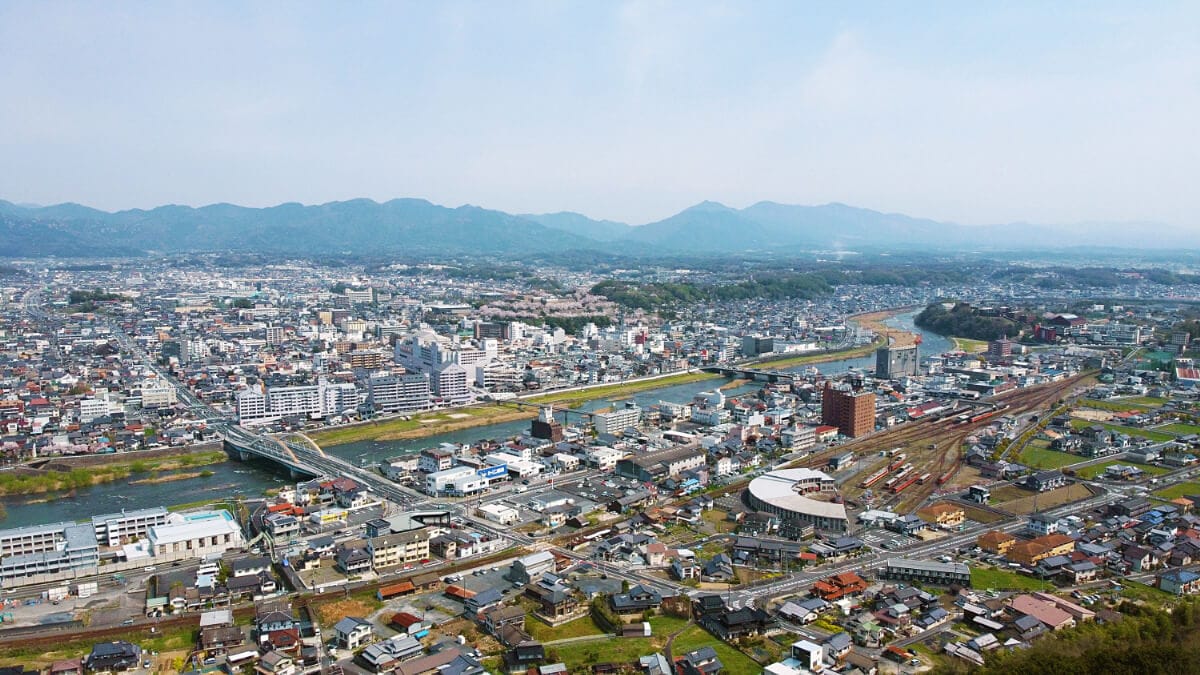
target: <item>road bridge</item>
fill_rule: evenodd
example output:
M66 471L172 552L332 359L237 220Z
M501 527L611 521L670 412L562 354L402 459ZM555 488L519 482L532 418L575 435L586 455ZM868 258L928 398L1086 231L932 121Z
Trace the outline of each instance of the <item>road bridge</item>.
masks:
M725 377L769 382L771 383L795 381L800 376L796 373L785 371L767 370L744 367L726 366L705 366L700 369L706 372L719 374Z

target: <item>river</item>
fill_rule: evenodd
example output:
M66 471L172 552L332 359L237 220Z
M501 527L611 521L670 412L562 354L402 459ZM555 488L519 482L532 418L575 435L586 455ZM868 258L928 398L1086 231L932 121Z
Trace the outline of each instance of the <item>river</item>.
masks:
M7 518L0 522L0 527L5 528L67 520L83 520L97 514L241 495L248 497L261 496L265 489L282 485L286 474L262 463L224 462L202 468L213 471L213 476L153 484L128 485L128 479L79 490L74 496L60 496L44 503L30 504L30 499L39 499L42 495L5 497L1 500L7 511ZM517 435L530 428L528 419L450 432L424 438L395 441L363 441L325 448L327 452L361 465L372 465L384 459L444 443L464 444L484 439L502 439ZM719 380L705 380L644 391L622 400L632 400L644 407L663 401L682 403L690 401L700 391L709 391L728 382ZM917 332L922 335L921 354L934 355L952 350L953 346L948 338L914 327L915 310L887 319L884 323L897 329ZM837 374L855 368L870 372L874 367L874 354L863 357L837 360L815 365L824 374ZM589 412L619 404L617 400L600 399L585 403L578 409ZM722 391L729 397L756 390L757 385L751 383ZM565 416L574 422L569 412L558 412L560 422ZM810 366L793 369L800 372Z

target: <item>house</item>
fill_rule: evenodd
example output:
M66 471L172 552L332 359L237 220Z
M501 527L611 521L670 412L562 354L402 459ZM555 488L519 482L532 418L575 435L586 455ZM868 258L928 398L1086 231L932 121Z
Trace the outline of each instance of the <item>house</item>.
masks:
M1008 601L1008 606L1018 614L1033 617L1052 630L1056 631L1061 629L1073 627L1076 623L1074 618L1067 612L1053 604L1028 594L1016 595Z
M542 551L524 556L514 561L507 575L508 580L518 583L528 584L540 577L543 573L552 572L555 568L555 557L548 551Z
M811 588L811 593L825 601L832 602L845 597L861 594L870 585L860 576L854 572L846 572L816 581Z
M365 619L357 617L344 617L335 624L334 629L335 638L339 647L349 650L356 650L371 639L373 632L371 623Z
M670 569L672 577L679 581L683 581L689 579L699 579L702 568L692 560L686 560L680 559L672 562Z
M965 510L960 506L946 502L939 502L919 510L917 514L924 520L943 528L950 528L960 526L965 520Z
M1005 555L1013 544L1017 541L1015 536L1002 531L993 530L979 536L976 541L976 545L982 550L989 553L1000 555Z
M840 660L846 657L852 648L853 641L850 635L845 632L838 632L828 637L822 645L826 655L836 660Z
M640 615L647 611L655 611L661 606L662 598L660 594L639 584L632 587L625 593L615 594L609 597L609 605L614 612L623 617L634 615Z
M525 624L525 612L520 606L494 606L483 611L481 615L483 627L492 635L499 636L501 629L511 626L524 630Z
M233 560L230 564L231 577L235 578L251 576L258 576L262 574L270 574L272 567L272 563L269 557L263 556L255 556Z
M1067 481L1066 476L1060 471L1055 470L1051 471L1041 471L1033 474L1026 478L1024 485L1027 488L1039 492L1046 492L1066 485Z
M681 675L714 675L725 669L712 646L705 646L683 655L677 662L677 672Z
M263 675L295 675L297 671L295 662L291 657L281 652L275 650L271 650L261 657L255 666L255 671Z
M369 645L355 656L354 662L365 667L370 671L378 673L392 670L401 662L420 657L425 649L417 638L405 635L395 637Z
M372 556L364 547L347 545L337 549L335 556L336 566L344 573L348 575L357 575L372 571Z
M756 608L741 608L733 611L704 617L700 622L703 627L722 640L729 641L765 632L773 623L769 614L763 610Z
M464 607L467 613L473 616L495 605L502 603L504 598L501 591L495 588L488 588L481 592L474 594L464 599Z
M1187 570L1174 569L1159 574L1157 580L1158 588L1164 591L1178 596L1194 594L1200 591L1200 574Z
M94 644L89 654L84 657L83 664L89 671L96 672L129 670L138 668L140 664L141 650L139 646L126 641L116 641L112 642L103 642Z
M732 559L726 553L720 553L704 564L701 571L701 579L708 581L728 582L735 577Z
M785 619L800 624L807 624L816 620L820 614L829 608L829 603L820 598L809 598L799 602L789 601L779 608L779 615Z
M537 601L539 606L535 611L536 614L553 622L573 615L580 611L581 607L579 602L571 588L553 575L547 574L538 582L525 588L525 595Z

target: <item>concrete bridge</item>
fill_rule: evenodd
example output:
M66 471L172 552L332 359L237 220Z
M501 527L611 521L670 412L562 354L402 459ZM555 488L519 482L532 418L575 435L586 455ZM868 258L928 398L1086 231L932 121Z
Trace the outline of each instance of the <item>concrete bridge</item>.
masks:
M704 372L715 373L726 377L774 383L781 382L791 382L799 378L796 373L784 371L766 370L732 366L706 366L701 368Z

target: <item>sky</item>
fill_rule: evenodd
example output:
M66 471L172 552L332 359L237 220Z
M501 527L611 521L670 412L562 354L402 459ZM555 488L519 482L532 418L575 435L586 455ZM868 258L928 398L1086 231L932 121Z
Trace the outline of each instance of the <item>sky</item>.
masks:
M742 207L764 200L797 204L841 203L967 224L1022 222L1153 221L1200 230L1200 2L923 2L919 3L687 2L138 2L116 3L6 0L0 11L0 198L20 203L77 202L108 210L222 202L252 206L367 198L419 197L450 206L472 204L518 213L569 211L638 224L661 219L704 199Z

